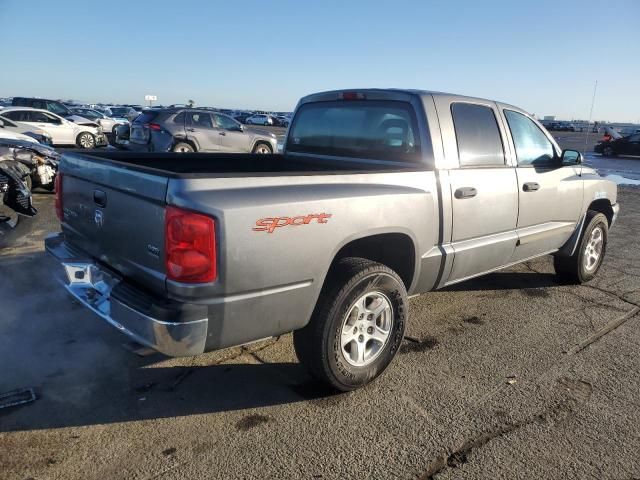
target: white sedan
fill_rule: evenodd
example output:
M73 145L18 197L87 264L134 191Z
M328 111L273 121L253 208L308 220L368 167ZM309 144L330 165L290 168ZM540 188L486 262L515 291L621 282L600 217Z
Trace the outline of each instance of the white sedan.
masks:
M46 110L37 109L25 107L8 107L2 110L2 116L16 122L35 127L45 131L49 135L54 146L61 145L76 145L79 147L87 149L107 145L107 140L100 127L96 127L95 124L89 124L75 123Z

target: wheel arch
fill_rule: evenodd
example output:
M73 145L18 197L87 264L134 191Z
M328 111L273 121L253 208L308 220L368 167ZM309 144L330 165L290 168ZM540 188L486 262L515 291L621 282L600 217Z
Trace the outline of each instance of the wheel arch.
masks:
M254 140L253 144L252 144L250 152L252 152L256 149L258 145L263 144L267 146L271 149L272 153L275 153L273 145L267 140L261 138L259 139Z
M613 207L610 201L606 198L594 200L590 203L577 225L576 228L571 236L558 252L557 255L565 257L573 255L580 241L587 217L588 211L593 211L604 214L607 219L609 228L612 224L614 215Z
M198 143L193 138L187 137L174 136L173 138L173 142L171 146L171 150L179 143L186 143L190 145L194 148L194 152L198 152L200 150L199 147Z
M595 211L604 214L607 219L609 228L612 224L614 215L613 207L608 198L603 198L592 201L590 205L588 206L587 211Z
M339 249L335 254L329 267L325 280L329 278L331 270L341 259L349 257L360 257L383 264L395 271L402 280L406 289L410 291L416 272L416 249L414 241L408 234L399 232L387 232L374 234L350 240Z

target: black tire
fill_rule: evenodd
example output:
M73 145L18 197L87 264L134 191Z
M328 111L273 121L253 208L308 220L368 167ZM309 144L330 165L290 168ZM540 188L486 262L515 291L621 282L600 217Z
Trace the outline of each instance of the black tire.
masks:
M81 148L86 149L91 149L96 147L96 141L95 137L92 133L88 132L81 132L77 137L76 141L76 145Z
M252 153L259 154L272 154L273 152L272 147L268 143L262 142L258 142L254 147Z
M606 216L601 213L593 211L588 211L583 232L578 245L573 255L569 257L563 256L554 256L554 265L555 271L558 276L564 283L577 284L581 284L594 278L598 271L605 256L608 237L608 222ZM601 245L597 261L591 262L594 257L589 254L593 248L591 243L598 234L593 234L596 229L600 229L601 241Z
M407 294L403 282L395 272L384 265L366 259L350 257L340 260L332 269L328 276L308 325L293 333L294 347L299 360L310 372L313 376L339 391L350 391L366 385L382 373L394 358L403 340L408 313ZM373 338L368 336L372 331L362 329L362 315L350 315L356 307L355 302L365 297L370 294L386 300L391 308L383 313L391 319L386 340L373 352ZM370 351L371 358L369 362L361 366L354 365L346 358L348 354L341 341L348 325L348 331L352 328L349 322L352 317L354 321L353 337L359 332L358 341L354 337L355 346ZM379 316L369 321L368 325L377 325ZM373 315L366 315L369 320Z
M610 146L605 146L603 149L603 156L605 156L612 157L616 155L612 147Z
M176 144L175 144L172 150L173 152L178 153L191 153L195 152L195 151L194 147L190 144L185 142L180 142Z

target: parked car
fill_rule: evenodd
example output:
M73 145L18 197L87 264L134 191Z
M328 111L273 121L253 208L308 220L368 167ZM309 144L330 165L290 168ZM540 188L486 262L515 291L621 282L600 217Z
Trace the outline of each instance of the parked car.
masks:
M290 122L290 119L286 117L282 116L275 116L277 117L273 117L275 126L288 127Z
M107 145L107 141L100 127L96 123L86 124L78 124L68 120L49 111L25 107L8 107L2 110L2 116L14 121L44 130L51 138L52 144L56 146L61 145L76 145L82 148L92 148Z
M52 147L35 142L0 138L0 148L10 148L14 153L14 160L19 161L27 170L28 176L24 179L30 191L35 186L39 186L51 191L54 189L54 182L57 172L59 159L60 155Z
M24 142L29 143L39 143L36 139L30 136L23 134L3 129L5 128L0 128L0 139L4 139L15 140Z
M271 116L264 114L255 114L246 118L245 123L249 125L255 124L256 125L261 125L265 126L274 124L273 119Z
M33 206L32 198L30 189L28 185L29 173L29 168L16 158L16 148L13 146L5 146L0 143L0 234L5 230L15 228L21 216L33 217L37 214L37 210Z
M618 155L627 155L640 156L640 133L608 141L603 141L594 146L594 152L610 157Z
M50 135L42 129L25 124L20 124L0 115L0 136L6 135L6 132L23 135L29 137L38 142L45 145L52 145L52 140Z
M184 153L193 152L210 152L219 151L234 152L273 153L276 149L276 136L269 132L247 128L229 116L200 109L178 108L168 109L146 110L132 123L130 131L128 149L161 152L171 151Z
M116 126L115 131L115 136L114 143L116 147L123 147L129 144L131 126L128 122L127 124L120 124Z
M293 342L299 359L312 374L337 390L352 390L370 382L385 370L400 348L409 316L408 295L431 291L543 255L553 254L556 273L565 282L583 283L595 277L605 256L608 232L619 212L616 185L583 164L580 152L560 149L552 137L523 110L503 103L457 95L409 90L371 90L326 92L305 97L299 103L281 156L210 154L188 157L107 151L88 156L77 154L62 157L57 208L62 232L46 239L46 248L59 262L59 275L69 292L81 303L139 343L173 356L189 356L294 331Z
M243 124L247 124L246 120L253 115L249 113L241 113L243 114L238 114L232 118L236 119L235 120Z
M45 110L57 115L77 124L97 127L98 125L87 118L74 114L71 109L58 100L54 100L38 98L20 97L14 97L12 101L12 106L26 107Z
M105 109L104 113L109 117L117 119L125 119L131 123L139 114L136 110L130 107L112 106Z
M93 109L78 107L80 108L72 108L71 111L77 114L95 122L101 126L103 132L107 132L114 133L117 126L124 123L128 124L129 122L127 118L111 117L103 113Z

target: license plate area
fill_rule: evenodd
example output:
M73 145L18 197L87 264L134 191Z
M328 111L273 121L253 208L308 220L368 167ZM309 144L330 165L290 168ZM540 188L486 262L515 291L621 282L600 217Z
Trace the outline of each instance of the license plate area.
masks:
M110 304L109 299L113 287L119 283L120 279L113 275L104 271L92 263L78 263L71 262L63 264L66 273L67 287L75 296L102 315L110 316Z

